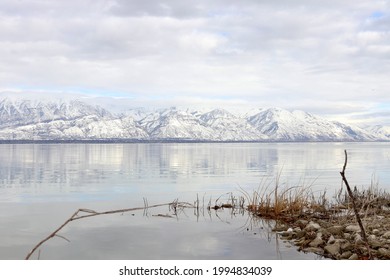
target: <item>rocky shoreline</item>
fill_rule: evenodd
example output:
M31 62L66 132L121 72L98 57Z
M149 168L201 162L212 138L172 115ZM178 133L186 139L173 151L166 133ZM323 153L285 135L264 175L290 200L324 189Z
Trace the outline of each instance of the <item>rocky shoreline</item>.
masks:
M273 230L277 232L283 240L297 246L299 251L316 254L327 258L340 260L377 259L390 259L390 213L381 213L381 215L373 215L362 218L368 243L364 242L362 237L361 230L356 221L351 217L345 217L333 219L325 219L313 217L303 217L291 222L278 222Z

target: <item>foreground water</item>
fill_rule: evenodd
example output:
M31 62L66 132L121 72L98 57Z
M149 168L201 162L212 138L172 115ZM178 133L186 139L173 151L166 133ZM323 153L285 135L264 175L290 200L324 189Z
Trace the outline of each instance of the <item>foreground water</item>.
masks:
M0 259L22 259L35 244L46 236L64 221L78 208L89 208L100 211L142 206L146 197L149 205L170 202L177 198L183 201L193 202L198 197L207 202L231 192L238 195L244 190L248 192L276 184L276 179L281 187L300 185L310 186L316 194L326 190L329 197L340 189L341 181L339 173L344 163L344 148L348 151L349 158L347 176L353 186L366 186L378 183L381 188L389 190L390 182L390 148L388 143L236 143L232 144L205 143L199 144L4 144L0 146ZM205 211L196 216L189 208L176 218L166 218L157 215L170 213L168 207L159 207L146 212L139 211L118 215L101 216L74 222L60 232L69 242L61 238L52 239L43 246L40 255L41 259L307 259L315 256L299 253L277 239L266 222L251 219L247 215L228 211L210 212Z

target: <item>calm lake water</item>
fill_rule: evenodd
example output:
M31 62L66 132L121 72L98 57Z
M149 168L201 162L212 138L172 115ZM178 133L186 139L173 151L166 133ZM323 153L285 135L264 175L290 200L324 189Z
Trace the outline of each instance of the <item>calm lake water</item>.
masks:
M23 259L35 244L52 232L79 208L88 208L100 211L143 206L145 197L150 205L170 202L176 199L192 203L198 197L207 204L210 199L227 199L230 192L239 197L241 189L250 193L262 186L274 186L277 177L282 188L299 185L310 186L316 194L326 190L329 197L341 188L340 172L344 162L344 148L348 151L349 160L346 173L351 185L361 187L368 186L373 182L390 192L390 143L245 143L157 144L0 144L0 259ZM300 253L279 240L270 230L272 226L261 220L253 220L245 214L228 211L203 211L197 216L191 208L179 213L177 219L158 216L172 213L167 206L143 211L101 216L72 222L59 233L71 242L57 237L45 243L40 252L40 259L314 259L314 255Z

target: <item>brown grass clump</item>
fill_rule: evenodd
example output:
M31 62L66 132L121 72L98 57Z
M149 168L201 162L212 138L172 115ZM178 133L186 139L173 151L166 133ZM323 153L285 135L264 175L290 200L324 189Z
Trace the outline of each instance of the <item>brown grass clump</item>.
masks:
M285 220L287 221L296 219L304 215L322 215L326 213L329 208L328 201L324 193L316 197L313 193L310 186L297 186L287 187L280 186L278 176L275 186L271 188L271 183L262 183L258 189L251 194L241 189L248 203L247 208L248 211L257 216L268 219L281 220Z
M246 204L246 209L252 214L258 217L288 222L293 222L302 218L312 218L336 221L349 221L354 218L354 214L352 205L351 198L346 190L342 188L329 200L325 191L316 195L312 191L311 186L288 186L279 184L279 179L277 179L275 185L271 188L272 182L265 183L263 180L258 190L256 190L251 194L241 188ZM385 214L390 214L390 194L387 192L378 188L378 184L372 182L368 188L354 188L353 192L357 209L362 217Z

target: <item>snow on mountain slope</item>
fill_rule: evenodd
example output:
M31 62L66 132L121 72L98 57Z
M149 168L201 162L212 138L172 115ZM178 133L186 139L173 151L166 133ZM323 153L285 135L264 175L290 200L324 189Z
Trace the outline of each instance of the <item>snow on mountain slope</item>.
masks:
M252 141L265 140L269 138L260 132L245 119L246 118L238 117L225 110L221 109L216 109L200 116L200 119L209 127L214 131L214 140L237 141Z
M136 139L140 140L144 139L148 139L148 135L143 129L138 127L135 122L131 117L126 117L118 119L106 118L100 118L97 116L87 116L72 120L57 120L21 126L14 128L8 128L0 130L0 139L5 140L86 140L109 139Z
M186 139L209 140L213 138L213 130L203 124L199 119L188 111L182 111L175 108L171 108L152 113L150 114L139 122L140 126L145 128L145 129L152 139L174 139L178 138L182 139Z
M0 128L13 126L17 126L51 121L56 120L70 120L91 115L95 115L99 117L107 117L112 115L109 112L102 108L97 106L92 106L79 100L72 100L64 102L59 101L55 102L51 101L47 102L36 100L11 100L8 98L0 100Z
M278 108L260 109L244 115L238 115L222 109L215 109L207 112L201 111L181 110L173 108L152 111L141 108L130 108L120 113L113 113L86 98L66 99L47 99L43 100L19 98L4 98L0 98L0 140L95 140L100 139L177 140L242 141L361 141L390 140L390 129L385 127L371 128L369 131L332 121L301 111L289 111Z
M371 133L377 137L381 139L388 140L390 140L390 126L387 126L377 125L375 126L371 126L365 127L365 130Z
M248 117L248 121L262 133L266 135L271 139L279 141L332 141L336 140L349 141L353 141L374 140L374 137L360 129L327 120L302 111L297 110L292 112L279 108L263 109L258 113L252 116Z

